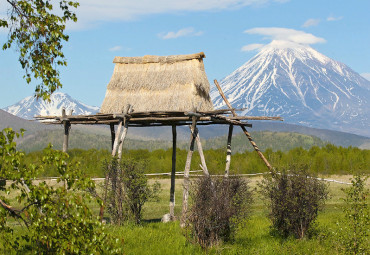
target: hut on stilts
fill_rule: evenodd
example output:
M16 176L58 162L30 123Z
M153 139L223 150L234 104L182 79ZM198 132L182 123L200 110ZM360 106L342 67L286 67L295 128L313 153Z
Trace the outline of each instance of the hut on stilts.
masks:
M282 120L278 117L268 117L238 116L226 98L216 80L215 84L229 109L214 110L209 94L210 86L204 68L203 60L205 56L203 52L189 55L159 56L129 57L114 57L115 68L112 77L107 87L106 95L99 113L94 115L66 115L64 110L61 116L36 116L37 120L49 120L48 124L64 124L64 143L63 150L68 151L68 140L71 124L102 124L110 126L112 142L112 156L122 158L122 147L129 127L172 126L173 146L170 197L170 218L174 220L175 195L176 153L176 126L189 125L190 129L190 136L189 149L184 170L183 201L181 224L185 224L188 207L190 165L196 142L201 161L201 167L205 175L209 174L202 148L200 137L197 127L199 125L206 125L225 124L229 126L225 172L225 177L229 175L231 156L231 141L234 126L240 126L254 148L269 169L273 169L255 143L246 128L252 126L247 120Z

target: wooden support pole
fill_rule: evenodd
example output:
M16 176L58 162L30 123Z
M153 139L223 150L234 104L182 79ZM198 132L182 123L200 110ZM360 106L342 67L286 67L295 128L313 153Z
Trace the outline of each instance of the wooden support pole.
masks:
M63 152L67 153L68 149L69 135L69 133L71 126L70 122L67 120L63 120L64 132L63 148ZM62 110L62 115L63 119L66 119L66 111L64 107Z
M241 127L244 133L247 137L253 147L260 157L262 159L269 170L272 171L273 169L269 162L268 161L264 156L263 154L259 149L257 145L253 140L250 134L243 125ZM218 80L214 80L214 82L219 91L219 92L221 96L224 100L227 106L231 109L233 109L231 105L225 96L220 86L217 81ZM237 115L235 111L236 110L231 110L232 113L235 118Z
M196 127L194 132L194 130L191 130L191 131L196 137L197 146L200 157L202 169L205 175L208 176L209 176L209 172L206 164L205 157L203 151L201 142L199 134L199 131Z
M229 172L231 161L231 145L233 129L233 125L230 125L229 127L227 143L227 151L226 162L225 173L225 177L227 177L229 176Z
M174 221L175 217L175 184L176 164L176 150L177 144L176 146L177 138L177 134L176 127L174 124L172 127L172 137L173 143L172 150L173 148L172 155L172 165L171 178L170 197L170 220Z
M128 128L128 121L125 117L124 119L124 128L121 136L119 142L118 155L118 159L120 160L122 156L122 154L123 144L127 134Z
M115 132L115 127L113 126L116 126L112 123L110 123L111 139L111 141L112 151L114 147L115 135L116 135Z
M119 160L120 160L122 156L122 152L124 141L126 137L128 129L129 119L126 117L124 117L124 128L121 136L119 142L118 156ZM130 114L132 109L131 105L127 105L127 107L125 109L125 115Z
M195 134L193 133L193 129L195 132L196 128L197 117L193 116L192 118L192 122L191 131L192 129L190 140L190 145L186 161L184 173L183 190L183 196L182 213L180 225L181 227L185 227L187 218L188 205L189 187L189 174L191 163L192 155L194 151L194 146L196 138Z
M119 122L115 136L115 139L113 144L112 155L113 157L116 156L117 149L119 141L117 140L119 140L119 136L121 132L123 121L124 120L120 119Z

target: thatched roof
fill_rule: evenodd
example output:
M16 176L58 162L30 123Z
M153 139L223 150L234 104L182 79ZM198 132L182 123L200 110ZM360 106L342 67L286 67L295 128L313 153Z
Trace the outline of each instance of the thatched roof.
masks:
M204 68L203 59L206 55L203 52L195 54L187 55L163 56L125 57L115 57L113 62L115 66L112 77L107 87L106 95L100 110L101 113L120 113L127 104L131 104L135 112L148 111L189 111L196 107L201 111L206 111L213 110L213 106L209 94L210 86Z

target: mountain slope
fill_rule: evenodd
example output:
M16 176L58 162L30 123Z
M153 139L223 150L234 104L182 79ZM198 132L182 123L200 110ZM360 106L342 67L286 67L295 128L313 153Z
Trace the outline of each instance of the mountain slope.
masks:
M256 56L222 80L220 84L226 96L234 108L247 108L241 115L259 115L282 116L286 122L320 128L330 129L370 136L370 82L345 65L327 57L308 46L284 41L274 41L263 48ZM215 87L211 91L211 97L216 108L222 108L226 106Z
M26 119L33 119L34 116L39 115L53 115L60 116L64 106L68 114L73 109L73 114L78 115L83 115L94 114L99 111L99 107L86 105L71 97L67 94L60 92L54 92L50 98L50 102L46 102L41 99L37 100L34 96L30 96L23 99L17 103L13 105L7 107L2 109L16 116Z
M318 129L282 123L255 121L250 131L273 131L271 132L253 132L253 136L261 149L266 149L272 146L272 150L285 150L297 146L305 146L322 145L322 141L327 142L346 147L350 146L354 146L366 149L370 149L370 139L356 135L334 131ZM56 149L61 149L63 140L63 128L58 125L46 125L35 121L31 121L19 118L0 109L0 130L7 127L11 127L18 131L21 127L27 130L22 138L17 139L18 148L28 152L45 148L51 142ZM148 149L169 148L172 144L171 140L172 136L170 127L154 128L130 128L128 132L128 140L125 146L132 149ZM111 144L109 127L78 125L73 125L70 135L70 148L76 148L89 149L93 148L100 149L110 149ZM201 139L205 139L204 144L204 148L225 148L226 142L226 136L228 127L224 125L211 127L199 126ZM239 128L234 128L233 150L234 152L252 148L244 135L240 133ZM184 149L188 149L188 139L190 135L190 131L188 127L178 127L178 147ZM318 137L322 140L319 141L314 137ZM288 132L292 133L292 135L285 134ZM303 139L305 143L299 142Z

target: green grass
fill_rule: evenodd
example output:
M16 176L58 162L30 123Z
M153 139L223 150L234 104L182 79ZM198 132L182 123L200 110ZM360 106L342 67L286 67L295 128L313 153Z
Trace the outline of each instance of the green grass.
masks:
M169 195L170 183L169 179L161 179L157 180L151 179L150 182L159 181L161 184L162 189L159 195L159 202L150 202L145 205L144 210L144 221L140 226L128 224L120 227L109 225L107 227L112 237L122 239L125 254L340 254L340 246L335 233L339 231L339 227L336 223L341 221L343 214L341 208L344 195L341 189L349 186L347 185L332 183L329 184L330 198L327 202L324 209L319 215L313 232L310 237L300 240L292 238L284 239L276 235L271 231L269 219L266 217L268 212L265 204L257 192L254 193L254 202L251 206L251 211L250 218L241 224L239 226L233 241L221 244L208 250L203 250L187 236L185 230L180 228L179 221L164 223L160 222L161 217L169 211ZM178 218L181 214L182 188L182 179L176 179L176 190L175 194L176 202L175 213ZM250 179L250 184L252 188L256 188L260 177ZM332 176L331 178L348 182L350 176ZM95 205L92 209L98 214L99 208ZM370 184L368 179L367 185Z
M162 190L160 194L160 199L159 203L150 202L145 206L144 219L144 223L140 226L129 225L129 226L118 227L110 226L109 228L113 236L123 238L125 254L330 254L328 253L336 254L340 253L340 248L335 233L339 231L336 223L342 219L343 215L341 208L342 203L341 199L345 195L340 189L348 185L329 183L330 197L324 209L319 215L313 232L310 237L300 240L292 238L287 239L283 239L272 232L270 228L270 222L266 216L268 212L263 200L256 192L254 195L255 200L252 206L252 211L249 219L238 227L234 240L231 242L221 244L206 251L202 250L199 245L186 238L185 231L179 227L179 222L161 223L160 218L166 213L168 213L169 197L169 180L161 179ZM182 184L182 180L178 179L176 185L176 215L180 216L181 212ZM250 185L255 188L257 183L262 178L253 178ZM348 181L349 176L335 176L338 178L343 179Z

